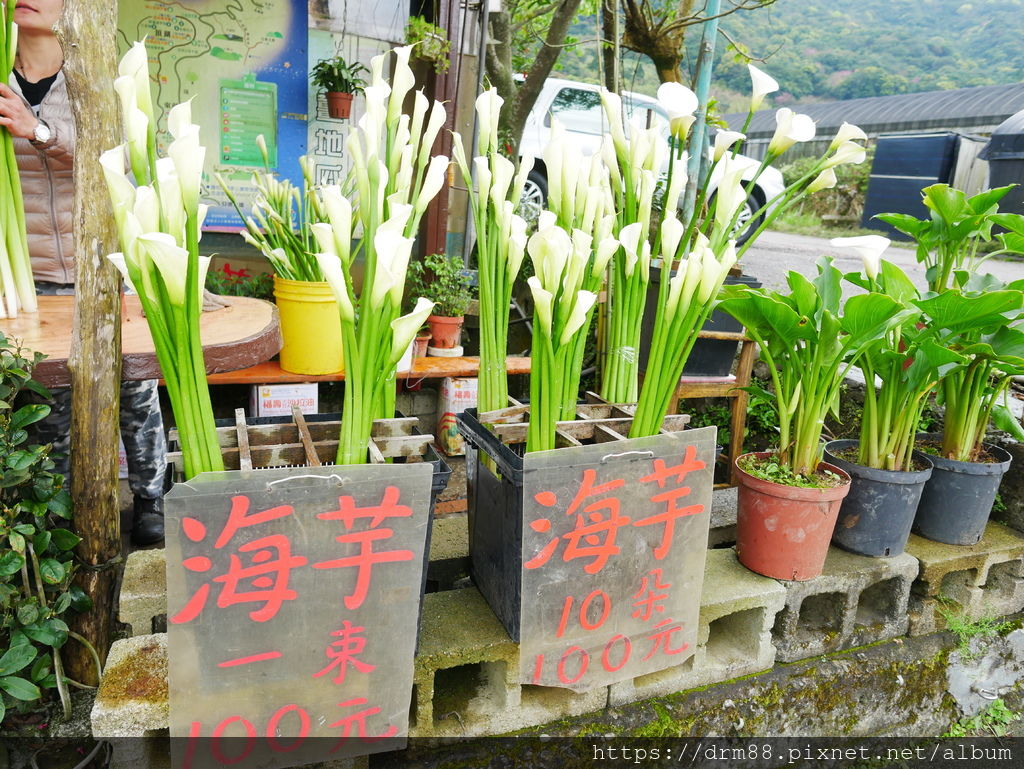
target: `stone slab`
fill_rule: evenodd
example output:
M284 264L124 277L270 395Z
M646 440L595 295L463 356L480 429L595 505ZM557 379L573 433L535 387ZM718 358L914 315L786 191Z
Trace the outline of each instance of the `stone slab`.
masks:
M736 527L738 488L732 488L715 489L713 493L708 548L718 548L735 544L736 536Z

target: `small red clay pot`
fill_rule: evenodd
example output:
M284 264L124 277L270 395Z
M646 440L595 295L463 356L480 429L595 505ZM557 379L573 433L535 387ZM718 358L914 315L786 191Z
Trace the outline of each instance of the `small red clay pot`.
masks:
M426 318L432 335L432 347L450 350L458 345L462 326L464 322L464 316L452 317L431 315Z
M350 117L352 104L354 95L350 93L328 91L326 94L328 113L331 118L338 119L347 119Z
M845 484L831 488L802 488L783 485L757 478L743 471L739 465L740 456L737 460L736 477L738 488L737 534L737 556L743 565L756 573L777 579L803 581L813 579L821 574L842 502L850 490L850 478L847 473L831 464L821 463L818 469L825 469L845 479ZM757 452L754 456L764 458L771 456L769 452Z

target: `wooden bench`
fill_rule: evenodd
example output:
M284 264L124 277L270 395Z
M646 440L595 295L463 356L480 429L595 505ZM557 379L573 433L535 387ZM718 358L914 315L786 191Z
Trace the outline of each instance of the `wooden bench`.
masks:
M244 369L207 375L210 385L243 384L275 384L344 381L344 372L320 375L297 374L281 370L278 360L270 360ZM435 379L453 377L477 377L479 370L479 357L426 357L414 359L412 367L409 371L399 371L396 378L403 380ZM530 358L509 356L506 360L506 370L508 374L530 374Z

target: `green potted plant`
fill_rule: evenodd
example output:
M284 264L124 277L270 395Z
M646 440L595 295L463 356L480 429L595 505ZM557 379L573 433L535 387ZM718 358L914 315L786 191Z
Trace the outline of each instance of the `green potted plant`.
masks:
M927 315L941 319L942 342L960 356L960 362L944 374L939 383L938 400L945 407L942 435L921 436L918 446L936 466L926 486L913 530L924 537L949 544L972 545L981 539L1002 478L1010 464L1010 454L998 446L983 443L990 421L1019 440L1024 439L1024 431L1003 402L1013 376L1024 374L1024 330L1019 326L1024 318L1024 293L1019 282L1007 286L990 276L974 276L964 283L963 290L948 291L917 303Z
M461 354L459 344L460 334L464 319L464 315L472 300L469 276L465 273L461 259L440 254L431 254L409 265L410 277L408 287L410 295L416 297L422 296L435 303L434 312L427 319L433 342L427 354L444 356L446 350L452 355Z
M451 44L444 29L428 21L421 16L410 16L406 28L406 44L413 46L411 58L417 60L429 63L437 74L442 74L448 71L450 64L450 58Z
M352 102L355 94L362 92L366 82L362 75L368 71L364 65L358 62L349 64L340 54L336 56L318 61L310 71L311 82L326 93L329 116L336 119L346 119L350 116Z
M743 287L726 287L720 308L742 322L758 345L770 372L774 391L769 397L779 413L780 437L778 451L742 455L737 461L739 492L737 531L737 555L742 563L756 573L785 580L808 580L821 573L841 502L849 490L849 476L840 468L821 462L821 435L826 415L837 402L843 376L871 342L912 315L900 302L878 293L853 296L841 307L841 274L825 256L818 263L818 274L813 282L795 272L788 273L789 295Z
M937 337L936 325L922 322L921 310L911 303L920 298L918 290L900 268L879 258L891 241L879 235L833 239L832 245L855 248L865 260L865 272L846 274L846 279L867 290L888 296L913 310L903 321L868 343L856 364L863 374L865 390L859 440L842 439L829 442L825 449L825 460L849 473L852 485L840 511L833 542L847 550L868 556L896 556L904 551L922 492L932 470L932 462L913 453L920 417L943 371L959 362L960 356L946 348Z

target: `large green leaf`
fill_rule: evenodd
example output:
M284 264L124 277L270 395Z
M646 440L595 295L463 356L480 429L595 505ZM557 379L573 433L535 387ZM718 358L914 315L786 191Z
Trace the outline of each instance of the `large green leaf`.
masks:
M1017 291L996 291L980 294L965 295L958 291L946 291L932 297L914 302L925 314L933 326L958 334L969 332L979 332L1000 327L1007 323L1006 313L1019 310L1024 306L1024 294Z
M22 555L11 550L0 553L0 576L9 576L19 572L25 561Z
M53 558L45 558L40 561L39 567L40 575L45 583L52 584L60 584L64 579L67 573L64 564Z
M24 427L44 419L51 412L51 407L44 404L29 404L22 407L15 412L11 418L11 427L15 429Z
M64 551L71 550L82 541L81 537L68 530L60 528L51 529L52 540L58 549Z
M780 345L787 348L793 346L801 339L809 338L810 334L805 321L787 304L760 291L746 291L743 296L724 300L719 304L718 309L730 314L773 348Z
M916 240L931 228L931 222L927 220L921 220L907 214L893 213L877 214L873 218L878 219L889 224L899 231L907 235Z
M1024 216L1012 213L1000 213L993 214L990 218L993 223L1010 231L1019 235L1024 235Z
M992 408L991 419L994 425L999 429L1010 434L1016 441L1024 441L1024 431L1019 420L1014 417L1011 411L1004 404L998 404Z
M914 352L911 364L904 372L906 385L909 391L913 393L919 392L932 382L939 380L956 367L965 363L967 359L963 356L937 343L931 339L924 339Z
M813 281L819 297L819 317L822 312L829 312L836 316L840 314L840 305L842 298L842 273L834 266L832 257L827 256L821 256L816 263L818 274Z
M66 642L68 629L67 625L59 619L53 618L21 629L31 639L40 643L59 648Z
M21 670L31 664L37 655L38 651L33 645L21 645L8 649L0 658L0 677L11 675Z
M1007 185L1007 186L985 190L974 195L967 199L968 206L973 213L981 215L985 215L994 214L997 209L999 202L1017 185Z
M880 263L879 280L883 292L898 302L906 304L920 297L918 289L902 269L892 262L882 259Z
M938 215L947 226L951 227L963 217L971 213L971 209L967 203L966 195L961 191L946 184L937 184L927 187L922 190L924 204Z
M16 699L24 701L33 701L41 698L41 692L39 688L30 682L22 678L11 676L6 677L0 677L0 688Z
M819 299L815 285L798 272L790 271L787 275L787 282L790 289L790 295L781 299L788 299L790 303L800 315L811 317L817 310Z
M888 296L876 293L853 296L846 303L841 321L841 328L848 334L847 349L852 353L858 353L862 347L876 339L901 322L914 316L914 311Z

